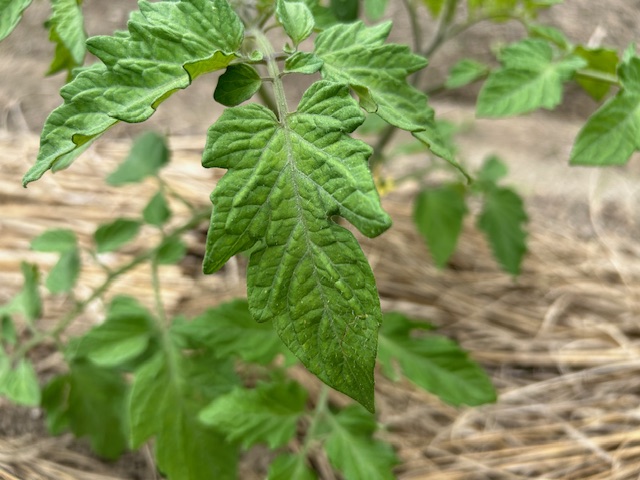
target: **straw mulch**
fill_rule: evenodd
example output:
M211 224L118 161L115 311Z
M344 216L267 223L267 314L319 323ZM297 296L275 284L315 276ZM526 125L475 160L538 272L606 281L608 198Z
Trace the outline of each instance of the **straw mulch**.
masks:
M375 272L384 308L432 321L443 333L456 339L488 370L501 394L497 404L474 408L453 408L407 383L394 384L380 377L377 383L377 403L386 438L394 444L402 461L397 474L403 480L546 479L586 480L637 479L640 475L640 270L635 219L607 213L606 206L574 203L571 199L529 198L530 226L530 251L521 276L514 280L498 270L483 239L469 224L448 270L436 271L410 219L412 184L385 197L385 206L395 220L394 228L377 239L362 242ZM127 153L128 142L104 140L66 171L48 176L24 191L18 181L38 150L35 136L0 135L2 214L0 218L0 302L20 286L19 260L37 261L46 272L56 257L29 252L29 240L47 227L73 228L86 246L96 225L122 215L137 216L153 188L152 184L117 189L104 186L102 180ZM38 411L30 411L32 427L21 429L2 428L17 411L4 404L0 416L0 479L80 479L153 478L146 452L110 467L92 458L79 442L46 438ZM198 262L203 249L201 231L189 237L190 254L182 265L162 269L166 308L194 315L207 306L243 294L243 264L232 261L221 273L208 277L200 276ZM170 185L198 204L205 204L219 172L203 172L198 160L203 139L173 138L174 159L165 176ZM152 306L147 270L143 267L130 273L109 292L134 294ZM87 259L77 296L85 296L104 274ZM72 334L99 322L104 305L97 303L72 328ZM54 353L43 354L37 365L43 378L60 368L60 358ZM48 300L45 325L66 308L64 298ZM103 260L116 265L135 253L136 245ZM242 478L260 478L248 469ZM141 241L147 243L152 233L145 231ZM298 374L313 389L313 380ZM184 213L176 203L177 217Z

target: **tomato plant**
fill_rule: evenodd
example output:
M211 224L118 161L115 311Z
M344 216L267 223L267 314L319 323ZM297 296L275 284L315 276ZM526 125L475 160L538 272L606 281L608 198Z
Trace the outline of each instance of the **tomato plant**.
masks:
M42 330L38 266L23 263L24 289L2 309L2 354L0 358L0 391L16 403L44 406L52 433L68 430L89 438L96 452L111 459L154 438L157 467L170 479L235 478L239 452L261 442L280 453L269 468L269 478L316 478L312 458L320 445L333 467L349 479L392 478L397 458L389 445L375 438L374 368L378 359L383 374L397 380L401 375L455 405L476 405L496 399L488 377L454 342L428 332L430 326L393 313L382 314L373 272L354 235L340 223L346 220L367 237L377 237L392 225L382 206L372 170L394 159L387 142L399 129L410 133L425 154L425 165L451 170L451 180L436 187L425 185L415 202L415 219L437 265L445 267L459 237L470 195L482 198L476 226L486 233L498 263L509 273L517 276L526 248L526 213L518 193L500 183L508 167L493 156L471 174L457 154L446 124L438 122L419 81L428 57L450 38L475 22L515 20L525 25L528 36L501 49L498 69L467 58L455 64L443 88L451 89L484 80L477 102L477 115L491 117L524 114L539 108L555 108L561 101L564 82L576 81L597 100L606 98L612 86L618 89L588 121L579 134L570 159L573 164L603 165L624 163L639 147L640 59L632 46L619 58L616 51L575 46L560 31L536 22L537 13L558 0L467 0L465 19L457 15L460 0L405 0L413 33L413 48L387 41L392 25L389 21L371 25L359 20L359 1L336 0L327 5L317 0L247 2L220 0L140 1L123 32L86 39L79 0L52 0L52 14L47 26L56 48L50 72L67 71L69 82L60 90L64 103L50 114L43 129L38 157L23 179L25 186L49 172L66 168L117 122L143 123L176 91L187 88L199 76L220 70L213 99L227 108L208 131L202 166L227 170L211 194L212 209L191 205L167 187L161 173L170 156L163 137L151 132L140 137L125 160L106 180L114 186L154 177L159 187L140 214L100 225L88 255L100 264L100 253L116 251L134 239L144 224L158 230L161 240L116 269L105 266L105 281L75 305L53 329ZM209 218L203 270L213 274L238 253L248 255L247 298L213 308L194 319L169 316L162 307L160 265L179 262L187 249L181 237ZM153 313L131 297L115 297L102 324L67 342L64 331L92 300L103 296L115 279L145 261L151 265L151 282L157 297ZM58 253L60 259L43 282L52 295L70 295L78 281L82 255L74 232L51 229L33 240L32 249ZM41 389L28 355L33 348L53 338L62 350L69 369ZM326 389L315 399L285 372L298 361L327 385L359 402L342 410L328 403ZM0 1L0 40L10 33L31 1ZM421 7L440 20L432 41L425 43L415 14ZM283 82L284 76L314 76L296 106ZM178 226L171 224L170 197L187 203L192 215ZM364 13L375 21L385 13L386 0L365 0ZM259 381L249 382L239 374L238 364L259 365ZM352 135L357 130L377 133L373 147ZM84 67L87 50L100 60ZM285 450L295 436L302 447ZM19 328L26 328L26 340L17 341Z

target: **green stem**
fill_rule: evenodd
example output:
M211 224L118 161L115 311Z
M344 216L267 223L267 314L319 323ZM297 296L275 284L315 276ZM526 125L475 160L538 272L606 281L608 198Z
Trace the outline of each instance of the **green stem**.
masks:
M260 51L263 55L263 58L266 63L268 74L273 80L272 84L273 86L275 101L275 111L280 122L284 122L289 112L283 84L281 78L281 73L278 64L278 56L274 50L272 45L264 33L258 30L252 30L250 34L254 37Z
M408 14L411 30L413 41L413 48L415 52L421 51L422 47L423 40L422 35L422 30L419 24L418 20L418 16L413 4L411 0L403 0L403 3Z
M315 408L311 418L310 424L307 430L302 448L300 454L304 456L307 456L314 443L317 439L316 431L319 425L324 419L328 404L328 399L329 387L323 383L317 400Z
M154 256L151 261L151 272L152 286L153 290L157 316L161 325L166 325L167 321L166 313L164 307L162 296L157 258L158 257Z
M158 246L142 253L124 265L115 270L110 271L103 283L93 291L91 295L86 299L75 303L74 307L66 315L62 317L52 329L46 332L40 332L36 334L17 348L11 357L15 360L22 357L31 349L49 339L53 338L56 343L60 341L59 337L66 329L87 307L91 303L105 294L117 278L144 262L154 257ZM206 209L195 212L188 221L176 229L169 235L165 238L171 238L178 237L187 231L189 231L196 227L210 216L210 209Z

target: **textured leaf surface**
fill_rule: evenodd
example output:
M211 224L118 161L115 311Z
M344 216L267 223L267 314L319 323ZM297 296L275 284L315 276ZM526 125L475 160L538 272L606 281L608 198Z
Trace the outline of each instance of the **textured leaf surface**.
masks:
M54 58L48 72L49 74L53 74L63 70L69 71L83 64L86 52L86 48L85 43L87 39L84 27L84 20L81 8L81 1L75 0L51 0L52 11L52 15L47 24L49 31L49 38L56 45Z
M277 0L276 5L276 12L278 19L282 24L287 34L292 40L295 46L296 46L305 39L312 33L315 24L312 12L305 3L299 1Z
M235 106L249 99L260 89L262 82L259 74L252 66L245 64L239 64L237 65L230 65L220 77L216 88L214 92L214 99L221 104L227 106Z
M233 255L260 242L251 255L247 278L250 310L258 321L273 321L277 332L288 347L311 371L328 384L373 409L373 369L375 361L376 337L380 316L379 301L372 272L354 236L331 220L331 215L341 215L369 237L380 234L390 226L390 219L382 209L366 161L371 152L370 147L346 135L363 122L364 117L345 85L317 81L303 96L297 112L290 114L280 124L271 111L259 105L250 105L227 110L210 130L203 158L203 166L229 169L211 196L214 206L204 263L205 273L217 270Z
M68 162L83 144L100 135L119 121L140 122L150 117L160 103L177 90L185 88L199 75L226 67L234 58L243 38L243 25L226 0L204 0L149 2L142 0L139 4L140 11L131 13L127 32L121 32L111 37L93 37L87 41L88 50L103 61L84 70L60 91L65 103L50 114L42 132L40 149L36 163L24 177L24 185L38 179L64 157Z
M125 405L128 388L120 373L107 369L97 367L86 361L78 360L71 363L69 373L55 378L45 388L43 392L42 406L47 412L47 419L50 430L56 435L68 428L78 437L89 437L93 449L100 455L110 459L116 459L127 447Z
M176 327L177 332L188 337L195 346L204 345L221 358L238 356L245 361L266 365L272 362L277 355L288 352L271 323L258 323L250 315L247 302L243 300L236 300L210 309L192 321Z
M304 410L307 397L307 392L298 383L291 381L284 383L259 384L255 389L238 388L227 394L216 399L201 412L199 417L204 423L215 427L226 434L231 442L239 441L245 449L259 443L264 443L273 449L286 445L295 434L298 420Z
M379 359L385 375L394 380L398 379L396 364L404 376L417 385L441 398L445 402L455 405L478 405L495 401L496 393L487 374L454 342L444 337L438 336L415 337L411 335L412 330L430 328L423 323L412 321L400 314L393 313L384 315L379 342Z
M172 345L167 350L153 357L135 373L129 408L132 444L136 449L150 437L155 436L156 463L161 471L169 478L196 480L209 480L213 479L228 480L236 479L237 449L225 440L223 435L199 422L197 412L203 406L198 396L194 396L194 385L190 381L188 359L182 356ZM209 364L209 370L216 368L216 364Z
M521 262L526 251L526 233L523 226L528 220L522 200L512 189L495 187L486 191L482 211L478 219L478 228L485 232L494 255L506 271L514 275L519 274Z
M589 165L593 166L618 165L626 163L634 152L640 151L640 57L630 54L618 67L618 73L622 87L616 96L609 100L592 115L577 136L570 158L570 162L575 165Z
M414 210L414 220L420 232L426 241L435 263L439 268L443 268L451 255L454 251L462 228L463 219L467 212L464 187L457 185L446 185L438 188L422 190L416 199Z
M538 108L552 109L561 102L563 85L565 81L569 80L576 70L585 66L587 61L579 57L571 56L555 61L553 57L553 49L547 42L537 39L527 39L511 45L501 52L500 59L504 67L491 73L478 96L477 111L478 116L497 117L515 115L530 112Z
M344 474L344 478L351 479L390 480L396 478L391 471L398 461L390 445L386 443L373 439L372 435L376 431L377 425L374 417L357 406L350 406L331 417L331 430L325 442L325 447L330 463Z
M312 74L318 72L321 68L323 64L322 60L315 56L314 54L305 52L296 52L285 60L285 66L284 73L291 73Z
M0 0L0 41L7 37L17 25L22 17L24 10L31 4L32 0Z
M119 165L117 169L108 176L106 180L110 185L119 186L129 183L134 183L142 181L146 177L156 175L161 168L168 164L170 157L170 153L164 136L154 132L147 132L137 137L129 153L123 162Z

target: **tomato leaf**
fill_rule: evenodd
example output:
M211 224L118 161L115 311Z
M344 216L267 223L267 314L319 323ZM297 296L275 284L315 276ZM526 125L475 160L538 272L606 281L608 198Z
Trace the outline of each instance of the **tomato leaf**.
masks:
M431 335L418 337L412 335L412 331L430 329L430 325L409 320L404 315L397 313L384 314L379 343L379 359L384 375L393 380L399 379L396 369L396 364L405 377L420 387L436 395L444 401L453 405L479 405L495 401L496 393L487 374L454 342L444 337Z
M501 52L500 59L504 67L491 73L479 93L477 105L477 115L487 117L502 117L527 113L539 108L553 109L561 102L563 85L580 68L586 66L586 61L580 57L571 55L556 61L553 57L553 49L547 42L539 39L526 39L510 45Z
M71 362L69 372L52 380L43 390L42 407L47 411L47 423L52 433L59 434L68 428L78 437L89 436L93 451L108 459L116 459L127 447L126 424L125 412L128 387L121 374L113 370L97 367L86 360L78 359Z
M202 422L212 426L225 433L230 442L240 442L245 449L259 443L265 443L272 449L286 445L295 434L298 421L304 410L307 399L307 391L294 381L289 381L281 383L260 383L255 389L237 388L225 395L217 398L200 413L199 417Z
M36 251L45 252L56 252L63 253L77 249L77 239L75 234L72 230L64 229L49 229L32 240L31 244L31 248Z
M224 73L220 76L217 86L214 92L214 99L221 104L227 106L236 106L249 99L260 89L262 82L259 74L252 66L245 64L229 65Z
M120 218L109 223L99 226L94 235L94 239L96 243L98 253L110 252L116 250L135 238L139 231L141 225L140 221L128 219Z
M489 68L485 65L469 59L462 59L452 67L445 82L445 86L450 89L457 88L467 85L485 76L489 73Z
M103 36L89 38L87 48L102 61L82 70L73 80L62 88L61 93L65 103L50 114L42 132L40 149L36 163L23 178L24 185L36 180L64 157L68 164L80 147L103 133L119 121L134 123L144 121L152 115L159 104L177 90L186 88L199 75L226 67L234 59L243 39L244 29L241 21L225 0L205 0L148 2L143 0L139 4L140 10L131 14L127 32L120 32L111 37Z
M375 418L356 405L346 408L335 415L329 415L330 430L325 441L325 447L330 463L344 474L344 478L353 479L384 480L391 480L395 478L391 469L399 462L389 444L376 440L372 436L377 428Z
M154 132L146 132L138 137L135 141L128 155L115 171L110 174L106 180L108 184L115 186L120 186L129 183L136 183L142 181L145 177L157 175L158 171L168 163L170 158L170 153L164 136Z
M203 166L229 169L212 194L214 206L204 262L204 272L210 273L220 268L232 255L258 244L251 254L247 279L250 311L257 321L273 321L278 334L295 355L324 382L373 408L373 369L375 361L375 339L380 317L379 301L372 272L354 236L331 220L332 214L344 217L370 238L390 227L390 219L382 209L366 160L371 151L370 147L346 135L363 122L364 117L345 85L321 81L314 84L304 94L297 110L280 123L271 111L259 105L249 105L226 110L209 132L203 159Z
M300 454L296 455L292 454L283 454L279 456L270 464L267 479L270 480L289 480L293 479L302 480L316 480L317 476L314 471L310 469L306 462L305 456Z
M32 363L28 360L24 358L19 359L14 368L9 368L8 365L9 360L5 357L0 361L4 364L0 367L0 393L4 395L14 403L27 406L36 406L40 404L41 392L37 376Z
M441 187L423 190L416 199L414 209L414 220L420 232L424 237L435 262L439 268L443 268L455 249L462 227L464 217L468 211L466 206L464 186L458 185L445 185Z
M77 282L80 273L81 263L80 256L78 250L70 250L61 254L60 258L48 274L45 285L50 292L54 294L70 292Z
M296 47L301 42L307 38L312 32L315 25L314 17L312 13L305 3L298 1L277 0L276 5L276 14L284 29L287 34L291 39Z
M496 187L485 190L483 207L477 222L478 228L486 234L494 255L506 271L514 275L519 275L522 260L526 251L526 232L522 225L527 222L528 218L524 208L522 199L510 188Z
M162 192L157 192L151 199L143 210L143 220L148 224L160 227L166 223L171 217L171 211L167 201Z
M85 44L87 37L84 28L84 20L81 8L81 0L51 0L52 12L52 17L46 22L49 29L49 39L56 45L54 58L47 74L53 74L63 70L67 70L70 76L73 69L83 64L86 53L86 48Z
M32 0L0 0L0 41L7 37L14 29L18 25L23 13L32 2Z

